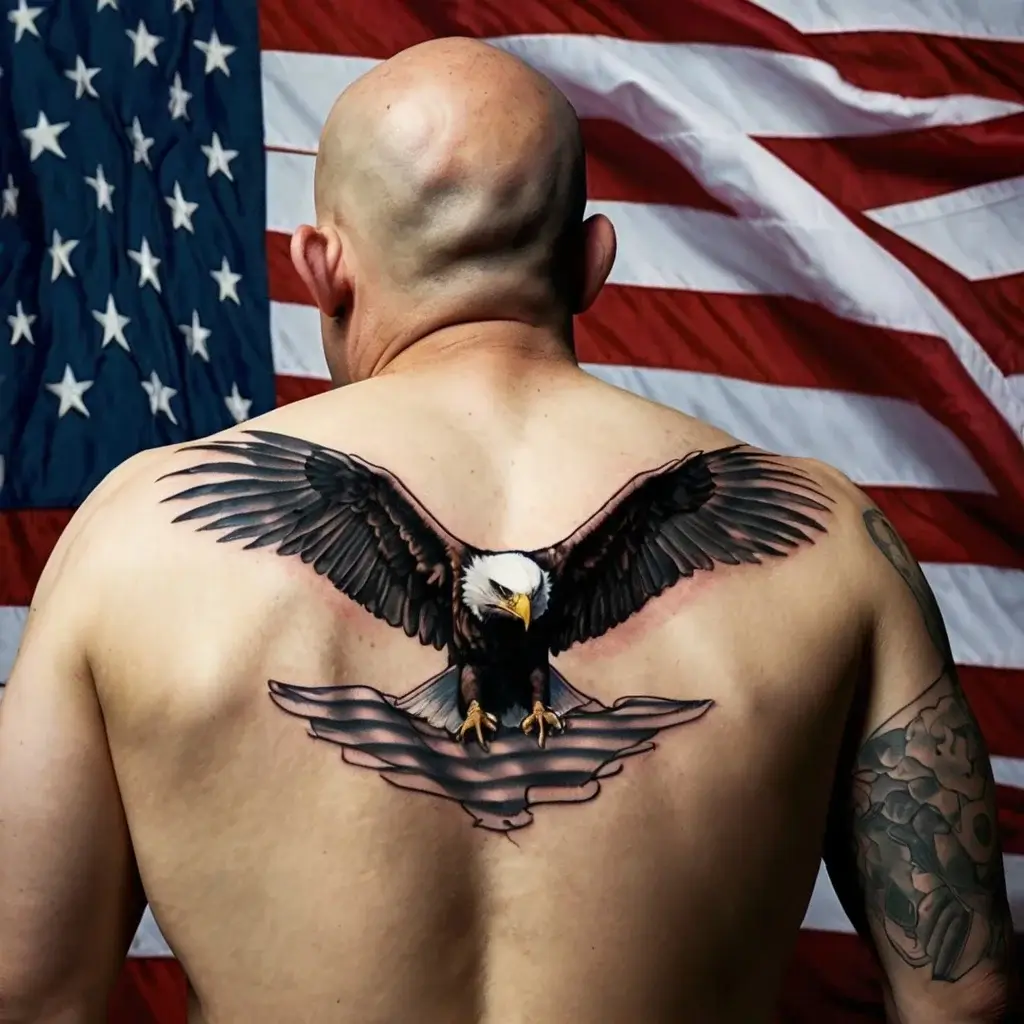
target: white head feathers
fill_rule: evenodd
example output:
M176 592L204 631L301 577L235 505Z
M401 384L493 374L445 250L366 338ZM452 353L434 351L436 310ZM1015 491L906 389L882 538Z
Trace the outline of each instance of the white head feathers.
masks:
M467 607L479 618L483 618L488 610L500 606L509 595L523 594L530 598L530 614L533 619L539 618L547 608L550 591L550 579L548 573L526 555L514 552L482 555L474 559L463 569L462 594Z

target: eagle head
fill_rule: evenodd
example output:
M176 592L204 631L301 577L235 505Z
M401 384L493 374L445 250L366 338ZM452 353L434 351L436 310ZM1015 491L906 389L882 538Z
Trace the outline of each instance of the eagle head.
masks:
M531 621L540 617L547 609L551 583L549 574L528 556L515 552L478 555L464 568L462 580L462 596L467 607L481 621L491 614L519 619L527 629Z

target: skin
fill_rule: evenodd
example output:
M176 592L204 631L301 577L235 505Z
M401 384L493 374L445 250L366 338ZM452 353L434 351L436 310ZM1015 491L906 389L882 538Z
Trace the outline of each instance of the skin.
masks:
M760 566L716 567L672 588L622 625L552 662L580 689L607 704L632 693L715 701L712 711L635 757L592 803L544 807L514 839L472 828L458 806L386 785L375 772L355 769L268 701L268 678L320 685L371 683L395 694L443 668L443 657L370 616L296 559L247 550L175 524L164 499L177 485L159 477L202 456L154 449L119 466L76 513L42 575L0 717L0 1022L98 1022L146 897L190 980L190 1021L219 1024L256 1020L477 1022L768 1021L814 880L823 840L837 887L885 969L889 1019L907 1024L1000 1021L1012 998L1008 919L998 842L973 822L994 818L988 761L915 568L852 484L828 466L792 459L834 500L825 535L795 555ZM548 150L573 167L573 128L551 87L509 57L468 41L441 41L411 49L352 87L331 113L317 176L318 223L295 232L293 258L324 316L324 349L339 389L246 423L330 446L392 469L453 533L496 550L541 548L569 534L630 477L696 449L713 450L736 440L703 423L607 386L578 370L571 352L571 317L594 301L614 258L614 232L603 217L578 225L559 277L533 251L473 250L499 204L494 176L523 177ZM927 950L935 899L900 933L882 896L888 877L904 894L936 889L887 830L879 828L871 794L912 752L922 765L945 737L963 769L914 789L917 811L929 803L933 835L953 836L966 849L971 939L956 955ZM453 227L446 244L418 254L399 213L455 175ZM336 162L365 136L364 168ZM526 214L550 192L522 182Z

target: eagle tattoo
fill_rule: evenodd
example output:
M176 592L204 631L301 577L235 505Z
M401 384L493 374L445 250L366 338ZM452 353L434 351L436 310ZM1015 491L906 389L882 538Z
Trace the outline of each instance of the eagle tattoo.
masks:
M281 556L298 556L354 602L413 639L447 653L447 668L400 697L367 686L303 687L270 680L270 696L281 708L306 719L314 736L340 744L347 762L373 768L395 785L457 800L482 826L508 832L533 820L528 809L534 804L592 799L620 759L650 749L658 731L698 718L713 705L709 700L676 701L649 697L622 697L610 708L579 692L550 663L551 657L607 633L685 577L723 565L757 564L812 542L831 501L806 474L773 455L742 445L694 453L633 477L593 516L563 541L532 551L493 551L469 545L448 532L391 472L358 457L279 433L252 429L245 440L206 441L181 450L213 452L220 457L161 477L215 477L162 499L191 503L173 522L205 521L197 529L220 531L219 542L245 541L245 548L272 548Z

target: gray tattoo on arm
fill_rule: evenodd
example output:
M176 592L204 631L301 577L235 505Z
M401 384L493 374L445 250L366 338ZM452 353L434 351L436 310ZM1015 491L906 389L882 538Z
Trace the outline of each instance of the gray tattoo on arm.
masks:
M1012 927L1006 895L995 808L995 789L984 741L957 679L950 646L938 605L919 565L881 512L871 508L863 516L868 533L914 594L930 636L943 661L942 673L925 691L876 730L857 752L854 767L852 834L859 885L868 914L906 964L929 971L932 980L954 982L982 963L1004 964Z

